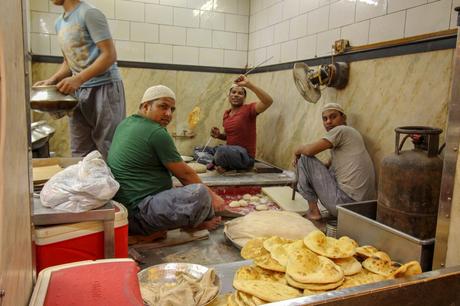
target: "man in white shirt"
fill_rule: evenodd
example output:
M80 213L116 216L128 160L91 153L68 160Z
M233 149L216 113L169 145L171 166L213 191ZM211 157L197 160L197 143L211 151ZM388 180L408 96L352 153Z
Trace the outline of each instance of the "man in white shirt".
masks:
M322 110L323 124L327 132L322 138L315 142L299 146L295 152L295 161L297 165L299 174L298 187L299 193L308 201L309 207L307 218L313 220L322 219L317 203L319 199L332 216L337 216L337 204L375 199L375 175L372 161L367 151L361 134L355 129L346 125L346 116L342 107L336 103L327 103ZM327 149L331 149L331 162L329 168L313 156Z

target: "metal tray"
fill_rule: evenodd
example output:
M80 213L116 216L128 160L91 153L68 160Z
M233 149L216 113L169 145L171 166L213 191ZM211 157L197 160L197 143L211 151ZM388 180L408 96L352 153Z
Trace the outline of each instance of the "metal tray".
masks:
M357 241L359 245L371 245L388 253L392 259L398 262L407 262L412 260L416 260L420 262L423 271L427 271L431 270L434 245L434 239L421 240L405 233L378 222L376 220L377 201L364 201L354 203L338 205L338 219L337 236L348 236Z

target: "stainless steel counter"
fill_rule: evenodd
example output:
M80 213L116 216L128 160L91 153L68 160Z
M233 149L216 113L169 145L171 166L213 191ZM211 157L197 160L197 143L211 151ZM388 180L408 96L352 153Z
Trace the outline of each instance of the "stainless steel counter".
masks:
M238 172L234 171L225 172L224 174L220 174L216 171L208 171L205 173L200 173L199 176L203 182L205 184L209 186L277 186L290 185L295 179L293 171L284 171L281 173L259 173L251 171ZM173 176L173 182L175 186L181 186L181 183Z

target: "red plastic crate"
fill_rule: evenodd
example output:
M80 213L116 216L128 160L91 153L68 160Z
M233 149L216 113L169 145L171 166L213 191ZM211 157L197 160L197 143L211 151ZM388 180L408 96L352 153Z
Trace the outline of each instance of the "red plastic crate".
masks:
M38 272L48 267L68 263L86 260L104 259L104 238L103 225L102 221L90 221L71 224L66 224L42 227L35 228L36 268ZM115 214L114 244L116 258L124 258L128 257L128 230L127 211L125 207L116 203Z

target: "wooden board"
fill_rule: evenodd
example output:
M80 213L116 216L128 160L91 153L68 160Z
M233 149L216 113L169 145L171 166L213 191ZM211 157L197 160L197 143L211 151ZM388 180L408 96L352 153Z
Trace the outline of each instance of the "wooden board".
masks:
M292 200L292 188L288 186L278 186L274 187L262 187L262 193L266 194L270 198L284 210L289 211L295 212L301 214L305 214L308 209L308 204L306 200L297 192L296 193L295 200Z
M59 172L63 169L58 165L49 165L51 166L37 167L33 167L33 180L34 184L36 184L43 183L47 181L53 176Z

